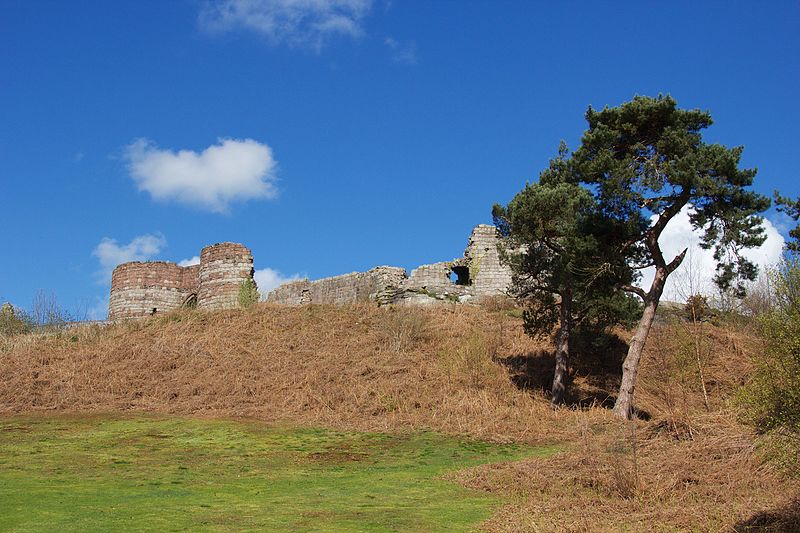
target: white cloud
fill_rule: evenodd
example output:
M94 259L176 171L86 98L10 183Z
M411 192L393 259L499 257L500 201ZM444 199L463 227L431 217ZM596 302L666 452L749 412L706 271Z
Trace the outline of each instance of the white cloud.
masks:
M113 269L119 264L132 261L145 261L157 255L166 245L166 238L159 233L136 236L129 244L119 245L115 239L103 238L91 254L98 259L101 268L98 275L102 283L109 283Z
M200 27L211 32L227 32L242 28L264 35L272 44L285 44L319 50L330 37L339 36L355 38L363 34L362 21L372 8L372 0L213 0L206 3L200 14Z
M178 265L182 267L186 267L190 266L199 265L200 261L200 257L198 256L194 256L188 259L184 259L178 262Z
M690 207L686 206L667 225L659 240L666 262L670 261L688 247L687 255L680 267L668 277L663 296L664 300L683 301L688 294L697 293L712 295L715 291L713 280L716 270L716 262L713 257L714 249L706 250L700 248L701 232L693 230L689 218ZM765 219L763 225L765 230L766 240L761 247L744 250L742 255L759 266L760 273L780 260L785 240L771 221ZM648 290L653 279L654 267L643 270L643 278L638 284Z
M159 149L147 139L139 139L128 146L125 155L128 162L130 174L140 189L148 192L154 199L164 201L171 200L219 213L227 212L232 202L253 199L275 197L276 164L270 147L251 139L238 140L232 139L223 139L199 153L189 150L172 151Z
M417 65L417 49L415 41L408 41L403 43L391 37L386 37L384 40L384 44L388 47L391 53L392 60L397 63L408 65Z
M298 280L303 278L298 274L293 274L289 276L285 276L276 270L269 268L255 270L254 276L258 289L264 299L270 291L279 286L289 282Z

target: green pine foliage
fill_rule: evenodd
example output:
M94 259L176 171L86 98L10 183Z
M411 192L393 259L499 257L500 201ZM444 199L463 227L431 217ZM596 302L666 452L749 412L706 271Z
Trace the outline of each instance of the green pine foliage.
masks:
M619 106L598 111L590 107L585 115L590 128L584 134L581 145L574 155L576 174L581 182L596 190L598 203L606 215L642 227L636 239L646 257L645 265L673 259L663 258L657 241L667 222L686 206L693 208L690 218L693 227L703 231L701 246L715 250L714 256L718 263L715 281L722 290L733 289L743 296L746 282L753 280L757 273L755 265L740 254L741 249L760 246L765 240L760 214L770 206L769 198L746 188L752 185L757 170L739 168L743 147L729 147L703 142L702 131L713 123L708 111L679 109L673 97L660 95L656 98L641 96ZM654 216L653 223L642 224Z
M794 200L782 196L776 191L774 194L774 200L778 210L788 215L796 222L800 219L800 199ZM800 224L790 231L789 234L793 240L786 243L786 248L792 252L796 253L800 252Z
M637 270L655 266L653 281L647 289L629 284L624 288L642 299L644 305L642 317L632 339L623 367L623 376L613 412L620 418L629 419L635 414L634 394L641 357L668 277L681 265L687 249L673 257L665 257L659 241L669 222L686 207L693 228L702 232L701 247L713 250L717 264L715 282L720 289L742 299L748 282L757 276L757 267L740 253L745 249L759 246L766 240L760 214L770 206L770 199L750 189L757 169L739 168L743 147L729 147L705 142L701 132L713 123L707 111L680 109L672 97L660 95L656 98L639 96L619 106L598 111L590 107L585 115L589 126L572 158L576 182L592 190L603 219L615 220L630 231L630 238L613 247Z
M590 190L575 183L573 163L566 147L562 142L558 155L541 175L538 183L529 184L513 198L507 206L494 205L493 220L506 239L502 255L513 271L511 293L527 304L523 314L525 331L532 336L549 336L557 325L556 346L556 376L553 389L553 404L562 402L567 368L572 335L588 330L599 333L616 324L638 318L639 303L618 291L619 285L633 282L634 274L625 257L613 245L630 234L626 224L602 215Z

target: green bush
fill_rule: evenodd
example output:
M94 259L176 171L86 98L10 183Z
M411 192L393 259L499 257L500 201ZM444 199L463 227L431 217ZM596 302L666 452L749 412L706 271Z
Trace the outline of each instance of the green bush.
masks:
M253 279L247 279L240 283L238 300L241 307L244 308L248 308L260 299L260 294L257 288L257 286Z
M773 273L777 303L773 310L759 317L759 327L765 343L765 350L756 356L756 372L739 396L740 405L744 408L744 416L763 436L762 442L769 458L776 461L789 475L800 476L800 301L797 294L800 283L800 263L796 258L787 261Z
M16 308L8 303L4 303L0 309L0 335L7 336L11 336L30 332L33 328L33 321L23 310Z

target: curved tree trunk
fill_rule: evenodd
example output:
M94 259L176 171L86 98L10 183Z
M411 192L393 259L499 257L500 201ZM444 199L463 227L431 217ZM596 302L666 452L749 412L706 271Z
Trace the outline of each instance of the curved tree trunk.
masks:
M651 288L644 300L644 311L630 344L628 352L624 361L622 377L619 393L612 411L617 417L628 420L632 418L634 413L634 394L637 376L642 353L654 319L661 295L663 291L668 273L667 268L657 268Z
M556 407L564 403L568 376L569 348L569 343L572 323L572 298L571 291L567 289L562 296L562 300L560 306L560 327L557 336L555 355L555 368L554 377L552 385L552 393L551 404Z

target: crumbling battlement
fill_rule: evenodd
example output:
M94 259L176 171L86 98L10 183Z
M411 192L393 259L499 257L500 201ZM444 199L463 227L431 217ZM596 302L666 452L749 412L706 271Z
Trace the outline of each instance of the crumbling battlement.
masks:
M113 270L109 306L109 320L141 317L185 307L197 307L207 309L218 309L238 307L238 297L240 284L253 276L253 258L251 252L241 244L225 242L206 247L202 251L199 265L182 267L174 263L159 261L122 263Z
M311 303L340 304L364 301L376 301L380 304L395 303L426 303L438 300L463 301L473 297L505 294L511 282L511 269L501 262L498 246L500 238L496 228L490 225L479 225L473 230L463 257L449 261L419 266L408 276L404 269L396 267L377 267L367 272L358 272L311 281L306 279L286 284L269 293L267 301L274 303L296 305Z
M193 273L196 278L197 268L192 273L174 263L160 262L133 262L121 264L113 271L109 309L109 319L116 319L143 316L163 310L180 308L193 293L192 288L197 286L197 280L192 278Z
M469 271L469 283L476 296L505 294L512 281L512 272L509 266L502 263L498 247L500 236L496 227L491 225L478 225L473 230L469 239L463 262Z
M296 305L311 303L343 304L361 302L375 301L381 304L390 303L395 299L397 289L401 287L407 278L406 270L396 267L380 266L365 272L357 272L311 281L306 279L288 283L281 286L270 292L268 298L268 302Z
M366 272L358 272L311 281L306 279L285 284L268 293L267 301L280 304L299 305L311 303L340 304L373 301L380 305L394 303L425 304L439 300L464 301L473 297L505 294L511 282L511 270L501 262L498 246L500 239L497 229L490 225L478 225L473 230L463 257L448 261L419 266L409 276L404 268L385 266L376 267ZM109 320L141 317L184 307L194 306L204 309L234 308L239 306L239 293L242 282L254 279L253 256L250 250L238 243L224 242L205 247L201 252L199 265L184 267L168 262L134 262L121 264L113 271L109 311Z

